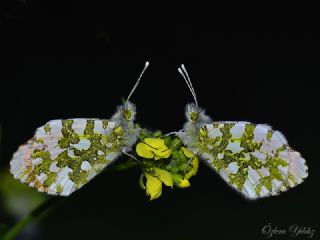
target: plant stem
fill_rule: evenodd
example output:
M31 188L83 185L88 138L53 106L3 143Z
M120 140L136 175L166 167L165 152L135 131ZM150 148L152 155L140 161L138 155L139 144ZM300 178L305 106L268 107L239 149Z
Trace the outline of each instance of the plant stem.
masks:
M4 240L13 240L17 235L21 233L24 228L31 222L40 217L51 210L59 205L67 199L66 197L50 197L49 199L41 204L32 211L27 215L21 219L7 231L1 239ZM133 168L138 166L138 163L137 163L131 159L127 161L110 167L111 168L105 168L107 169L103 172L114 172L123 171L128 169Z
M123 171L128 169L133 168L138 166L138 163L134 160L130 159L126 161L119 164L117 164L108 168L105 169L104 172L116 172Z
M39 205L37 208L32 211L26 216L19 221L12 227L7 231L3 238L3 240L13 240L29 223L42 215L47 212L59 203L63 201L65 199L63 198L55 197L51 197L46 201Z

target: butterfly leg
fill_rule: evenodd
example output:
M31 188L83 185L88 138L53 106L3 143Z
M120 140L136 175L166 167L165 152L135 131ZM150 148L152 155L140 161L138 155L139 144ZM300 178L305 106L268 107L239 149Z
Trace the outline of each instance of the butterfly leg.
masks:
M165 136L174 135L172 134L177 135L183 131L184 130L178 130L180 131L176 131L170 132L164 135Z
M184 169L184 175L185 175L187 168L190 164L193 159L196 155L196 153L193 153L193 154L188 161Z
M136 158L136 157L131 154L128 153L124 151L122 151L122 153L133 159L140 165L142 165L142 162Z

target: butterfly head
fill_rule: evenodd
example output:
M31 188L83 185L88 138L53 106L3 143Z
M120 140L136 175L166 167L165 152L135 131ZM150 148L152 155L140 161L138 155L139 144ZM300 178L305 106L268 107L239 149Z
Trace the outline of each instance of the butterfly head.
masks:
M187 104L186 109L186 117L188 122L192 124L198 125L202 125L203 124L208 123L211 121L210 117L206 115L204 109L201 108L195 105L197 104L194 103L190 103L192 104Z
M128 101L125 104L118 106L116 113L113 115L112 120L121 124L119 125L128 125L126 124L131 123L135 120L136 112L136 108L134 104Z
M124 118L127 120L130 120L132 115L132 112L130 110L126 109L124 109L122 113Z
M199 145L199 129L211 121L210 117L206 115L204 110L196 105L195 103L191 103L186 105L185 115L187 120L183 127L183 131L178 131L177 136L182 140L183 144L193 151L197 148L195 147Z
M196 122L199 117L199 110L196 106L196 105L192 103L193 104L188 104L186 108L186 114L187 120L192 122Z
M131 148L136 141L138 137L140 130L140 129L135 127L134 122L136 114L136 108L134 104L128 101L127 103L122 105L118 106L116 113L112 116L111 121L116 123L120 128L123 132L122 140L121 140L124 146L125 146L124 151L127 152L131 150Z
M128 121L134 121L136 113L136 109L134 104L130 102L128 102L122 106L121 109L121 113L123 120Z

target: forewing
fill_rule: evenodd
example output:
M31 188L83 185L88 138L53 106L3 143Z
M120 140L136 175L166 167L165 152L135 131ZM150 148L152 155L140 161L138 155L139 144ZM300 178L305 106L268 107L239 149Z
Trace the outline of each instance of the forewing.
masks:
M20 146L14 154L10 163L11 171L15 178L35 188L39 191L54 195L60 195L67 196L88 182L109 164L118 157L121 152L121 139L123 132L122 128L115 123L107 120L93 119L70 119L66 120L53 120L36 130L35 136L24 145Z
M234 188L239 191L246 197L252 199L278 194L282 191L284 191L301 183L308 176L305 160L300 154L288 146L285 137L278 131L272 130L270 126L261 124L256 125L248 122L216 122L212 124L207 124L199 130L200 142L199 149L203 158L222 176L222 178Z

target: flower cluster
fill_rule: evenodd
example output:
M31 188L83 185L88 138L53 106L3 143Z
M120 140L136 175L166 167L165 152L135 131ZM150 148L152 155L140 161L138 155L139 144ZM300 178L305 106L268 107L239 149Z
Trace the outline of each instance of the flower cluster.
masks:
M160 132L156 132L152 134L145 131L141 135L141 141L138 142L135 148L137 156L142 163L143 172L140 181L141 187L146 190L146 194L153 200L161 196L162 192L162 185L164 185L172 188L174 187L185 188L190 186L189 179L197 173L199 163L197 155L195 155L182 145L182 143L180 139L176 137L162 136Z

